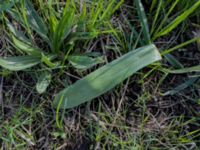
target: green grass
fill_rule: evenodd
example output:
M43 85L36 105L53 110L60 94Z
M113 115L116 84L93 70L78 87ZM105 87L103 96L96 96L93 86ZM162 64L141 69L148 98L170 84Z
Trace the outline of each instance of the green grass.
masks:
M14 0L0 2L0 110L0 149L66 149L85 150L92 149L147 150L189 149L195 150L200 148L199 113L200 109L199 76L200 69L199 61L200 1L196 0L137 0L133 1L113 0L95 0L91 1L81 0L67 1L22 0L18 2ZM154 57L159 56L158 49L163 59L154 63ZM155 49L149 49L149 45L156 45ZM158 55L149 55L155 52ZM148 48L148 53L143 52Z

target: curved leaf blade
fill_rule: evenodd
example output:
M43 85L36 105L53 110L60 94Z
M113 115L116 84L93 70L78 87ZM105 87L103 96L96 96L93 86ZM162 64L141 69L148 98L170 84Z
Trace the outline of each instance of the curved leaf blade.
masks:
M198 66L194 66L180 69L175 70L165 69L168 73L177 74L191 73L194 72L200 72L200 65L196 65Z
M31 44L31 40L27 38L23 32L19 30L16 29L12 24L13 23L11 23L7 20L6 19L6 23L9 30L12 34L20 40L25 42L26 43Z
M38 14L36 10L34 8L31 2L29 1L31 0L26 0L25 2L27 10L27 18L29 23L34 30L44 37L47 38L47 36L46 36L48 32L47 26L45 24L42 19Z
M144 36L146 44L151 44L151 40L150 35L148 23L144 8L142 3L141 0L135 0L135 2L139 18L142 28L142 29Z
M28 68L30 68L40 63L41 61L42 60L38 57L28 56L18 56L16 57L10 57L4 58L0 58L0 66L2 66L2 67L12 71L17 71L24 70Z
M153 45L148 45L150 46L143 47L128 53L108 64L93 72L62 91L55 96L54 105L55 107L66 109L74 107L91 100L97 97L110 90L137 71L150 64L161 59L160 53L158 52L157 48Z
M19 40L13 36L12 35L13 41L13 43L16 48L18 48L24 52L28 54L29 54L37 56L41 56L42 50L41 50L38 48L33 47L33 46Z
M80 56L76 55L78 56L71 56L68 58L70 63L73 64L71 65L77 69L84 69L82 70L90 68L96 65L104 62L102 58L103 57L98 57L94 58L87 56Z
M173 89L168 91L163 94L163 96L166 96L171 95L172 96L176 94L181 92L182 91L186 89L192 85L198 80L199 80L199 77L193 77L187 80L183 83L179 85Z

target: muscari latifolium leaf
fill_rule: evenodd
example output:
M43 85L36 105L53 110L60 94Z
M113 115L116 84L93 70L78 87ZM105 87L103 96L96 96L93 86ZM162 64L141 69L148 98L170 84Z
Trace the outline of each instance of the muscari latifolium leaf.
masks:
M69 59L69 61L72 65L74 67L78 69L80 69L84 70L92 67L100 63L103 63L104 61L102 57L97 57L93 58L88 56L75 55L73 56L69 56L68 61Z
M124 55L110 63L109 63L93 72L78 81L67 88L58 93L55 97L54 104L55 107L65 109L74 107L79 105L85 102L87 102L99 96L115 87L117 85L140 69L152 63L161 59L160 53L159 53L157 49L154 45L150 45L148 46L142 47L136 50L134 50Z
M2 67L12 71L18 71L27 69L39 64L41 62L41 58L39 57L30 56L26 55L28 56L13 56L2 58L0 58L0 66L2 66Z
M39 94L45 93L44 92L48 89L47 88L49 85L51 81L51 73L47 71L42 71L44 72L41 72L38 78L38 80L36 85L36 89Z

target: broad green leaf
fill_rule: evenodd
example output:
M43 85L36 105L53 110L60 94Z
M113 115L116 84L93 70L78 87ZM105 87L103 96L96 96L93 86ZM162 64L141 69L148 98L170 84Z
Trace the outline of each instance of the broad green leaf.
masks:
M161 30L156 36L157 37L163 36L167 34L173 30L175 28L182 22L190 15L198 8L199 8L200 4L200 1L198 0L192 7L185 11L179 16L175 19L168 25Z
M13 35L12 38L12 42L14 43L11 43L12 45L18 49L23 50L21 51L28 53L26 54L31 54L37 56L41 56L41 52L43 51L38 48L34 46L33 45L31 40L26 37L23 33L24 32L22 32L18 30L7 20L6 22L9 29Z
M30 0L22 0L19 2L23 3L24 8L8 10L7 12L12 16L12 18L19 22L22 26L28 30L30 28L37 32L45 41L49 43L49 38L47 37L48 31L48 29L46 25L42 19L38 14L36 10L34 8Z
M43 52L38 48L36 48L31 45L28 44L21 41L16 38L14 37L16 36L11 37L13 38L13 43L16 48L18 48L24 52L28 53L26 54L31 54L37 56L41 56L41 52Z
M147 44L151 44L151 40L149 30L147 19L144 9L144 8L142 4L141 0L135 0L135 2L139 18L140 22L142 26L142 29L146 43Z
M95 65L100 64L98 63L102 63L104 62L102 58L102 57L93 58L88 56L69 56L69 58L68 58L70 63L76 68L79 69L87 69L93 67Z
M9 70L16 71L27 69L32 67L40 63L41 62L39 57L27 56L18 56L16 57L10 57L4 58L0 58L0 66Z
M31 40L26 37L23 33L22 31L18 30L7 20L6 19L6 23L8 28L12 34L16 37L18 38L16 39L18 39L30 45L31 45Z
M51 81L51 73L50 73L46 71L44 72L42 72L39 77L36 85L36 89L39 94L41 94L45 92Z
M62 91L55 96L54 105L56 107L65 109L74 107L91 100L101 95L115 87L117 85L140 69L141 69L150 64L161 59L160 53L158 52L157 48L153 45L149 45L130 52L117 59L110 63L93 72Z
M27 19L30 26L33 30L34 30L40 35L47 41L48 41L48 39L47 35L48 31L47 27L43 21L34 8L31 2L29 1L31 0L25 0L25 3L27 11Z

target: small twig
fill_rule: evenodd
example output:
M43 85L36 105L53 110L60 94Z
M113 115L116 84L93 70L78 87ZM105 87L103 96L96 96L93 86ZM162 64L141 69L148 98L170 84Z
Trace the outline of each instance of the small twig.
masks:
M0 106L1 104L3 108L3 77L0 77Z
M127 91L130 79L131 78L129 78L126 83L123 91L121 99L119 103L118 108L116 112L116 116L114 120L114 123L118 117L121 107L122 104L124 100L125 95Z

